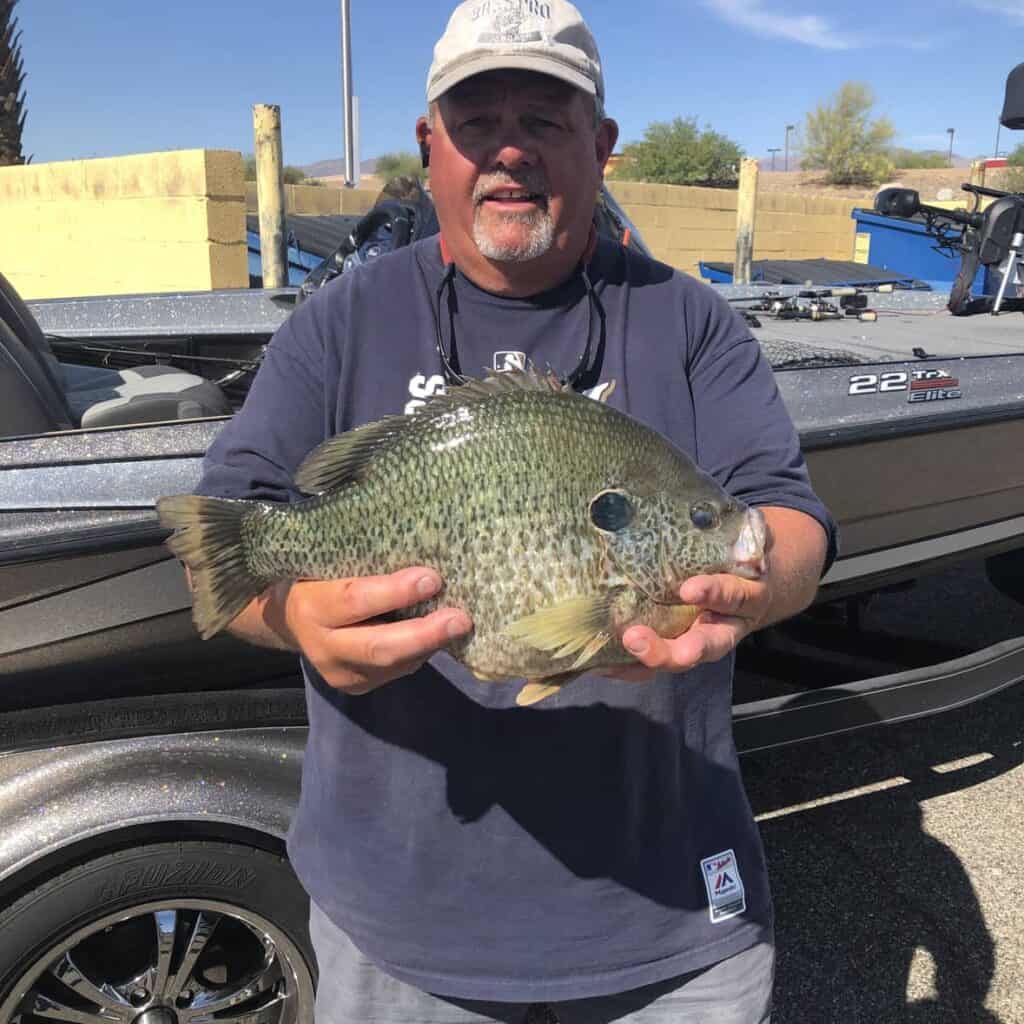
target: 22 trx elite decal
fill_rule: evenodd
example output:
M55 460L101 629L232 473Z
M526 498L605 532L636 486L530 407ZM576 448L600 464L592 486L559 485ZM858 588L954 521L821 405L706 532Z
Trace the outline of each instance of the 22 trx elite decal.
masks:
M852 396L860 396L891 392L906 392L910 403L961 398L963 393L958 379L943 369L919 369L919 370L856 374L849 377L848 394Z

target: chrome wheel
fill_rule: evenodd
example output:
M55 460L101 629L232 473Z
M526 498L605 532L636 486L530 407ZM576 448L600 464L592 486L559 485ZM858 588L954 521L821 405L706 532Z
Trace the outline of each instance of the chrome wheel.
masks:
M0 1009L0 1024L38 1024L47 1020L79 1024L312 1024L314 993L311 971L295 943L270 921L247 909L217 901L176 899L142 904L93 921L40 955L16 982Z

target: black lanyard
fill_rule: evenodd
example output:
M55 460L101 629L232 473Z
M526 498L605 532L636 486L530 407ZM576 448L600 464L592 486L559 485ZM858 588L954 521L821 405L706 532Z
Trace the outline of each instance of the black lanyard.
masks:
M454 310L452 301L456 268L454 261L446 265L445 272L436 294L435 311L436 347L440 360L447 387L467 383L468 378L461 374L454 329ZM588 301L588 320L586 342L573 371L566 377L561 377L562 384L578 391L581 383L591 370L595 313L598 320L602 342L598 349L603 349L604 313L584 265L578 268L586 290ZM448 302L450 343L446 350L441 330L441 303L447 290L449 298Z

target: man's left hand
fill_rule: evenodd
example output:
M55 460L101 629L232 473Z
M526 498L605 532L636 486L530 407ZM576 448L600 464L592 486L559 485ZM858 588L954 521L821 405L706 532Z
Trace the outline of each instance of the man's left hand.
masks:
M646 626L632 626L623 635L623 644L638 658L639 665L608 670L606 674L633 681L647 681L657 671L681 673L703 663L716 661L728 655L744 637L760 626L771 606L771 588L765 580L749 580L729 574L693 576L680 587L680 596L683 602L704 609L689 630L677 638L666 640Z

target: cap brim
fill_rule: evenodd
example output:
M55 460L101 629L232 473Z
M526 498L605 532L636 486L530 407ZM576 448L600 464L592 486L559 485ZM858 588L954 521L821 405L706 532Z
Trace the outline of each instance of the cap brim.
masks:
M428 103L433 102L457 84L480 73L508 69L531 71L559 79L592 96L597 96L597 91L593 79L566 63L553 58L546 58L533 55L507 54L486 52L465 60L436 78L429 85L426 98Z

